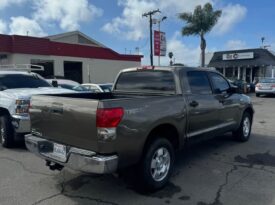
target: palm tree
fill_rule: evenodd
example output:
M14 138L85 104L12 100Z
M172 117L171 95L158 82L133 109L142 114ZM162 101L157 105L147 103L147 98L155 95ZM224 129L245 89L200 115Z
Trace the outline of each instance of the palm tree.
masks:
M210 32L213 27L215 26L218 21L219 17L221 16L222 12L221 10L217 10L215 11L210 3L206 3L203 7L200 5L195 8L193 12L194 13L189 13L185 12L180 14L179 17L182 20L186 22L186 26L182 28L182 34L183 36L196 35L200 36L201 58L201 66L204 67L205 65L205 57L206 41L204 37L206 33Z

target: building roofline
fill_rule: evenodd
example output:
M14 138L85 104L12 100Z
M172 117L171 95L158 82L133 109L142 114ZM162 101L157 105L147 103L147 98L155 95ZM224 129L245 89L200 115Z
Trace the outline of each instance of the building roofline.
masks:
M96 44L102 47L106 48L108 47L103 44L90 37L83 33L77 30L76 31L72 31L59 34L52 35L44 37L45 38L49 38L50 40L58 38L60 38L72 35L77 34L83 37Z
M55 41L53 41L49 38L43 38L26 36L14 35L6 35L0 34L0 53L14 53L25 54L44 55L65 56L85 58L104 59L112 60L131 61L141 61L142 55L129 55L121 54L107 47L102 47L92 46L80 44L64 43Z

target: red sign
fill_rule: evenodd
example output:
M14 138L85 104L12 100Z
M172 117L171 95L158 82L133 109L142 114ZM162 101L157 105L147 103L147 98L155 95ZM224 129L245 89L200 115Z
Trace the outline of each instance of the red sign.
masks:
M158 31L154 31L154 55L157 56L165 56L166 54L166 40L165 33L163 32Z

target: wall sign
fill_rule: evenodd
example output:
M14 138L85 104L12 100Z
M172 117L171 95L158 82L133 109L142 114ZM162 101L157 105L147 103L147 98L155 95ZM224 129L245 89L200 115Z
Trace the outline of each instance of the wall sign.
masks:
M223 54L223 60L236 60L249 59L253 59L254 57L254 52L247 52L245 53L233 53Z

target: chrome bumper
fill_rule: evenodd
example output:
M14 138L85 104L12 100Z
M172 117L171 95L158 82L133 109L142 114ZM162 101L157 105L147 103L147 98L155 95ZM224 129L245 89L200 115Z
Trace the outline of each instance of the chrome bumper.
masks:
M32 135L33 134L25 135L25 143L28 150L32 152L38 156L48 161L54 162L61 165L78 171L82 171L90 173L102 174L111 173L115 172L117 170L118 162L118 156L116 155L107 156L99 155L93 151L85 150L73 147L66 146L67 152L66 159L61 159L54 155L53 154L53 146L54 142L49 141Z
M30 118L29 116L12 115L12 124L14 128L16 133L29 133L31 131Z

